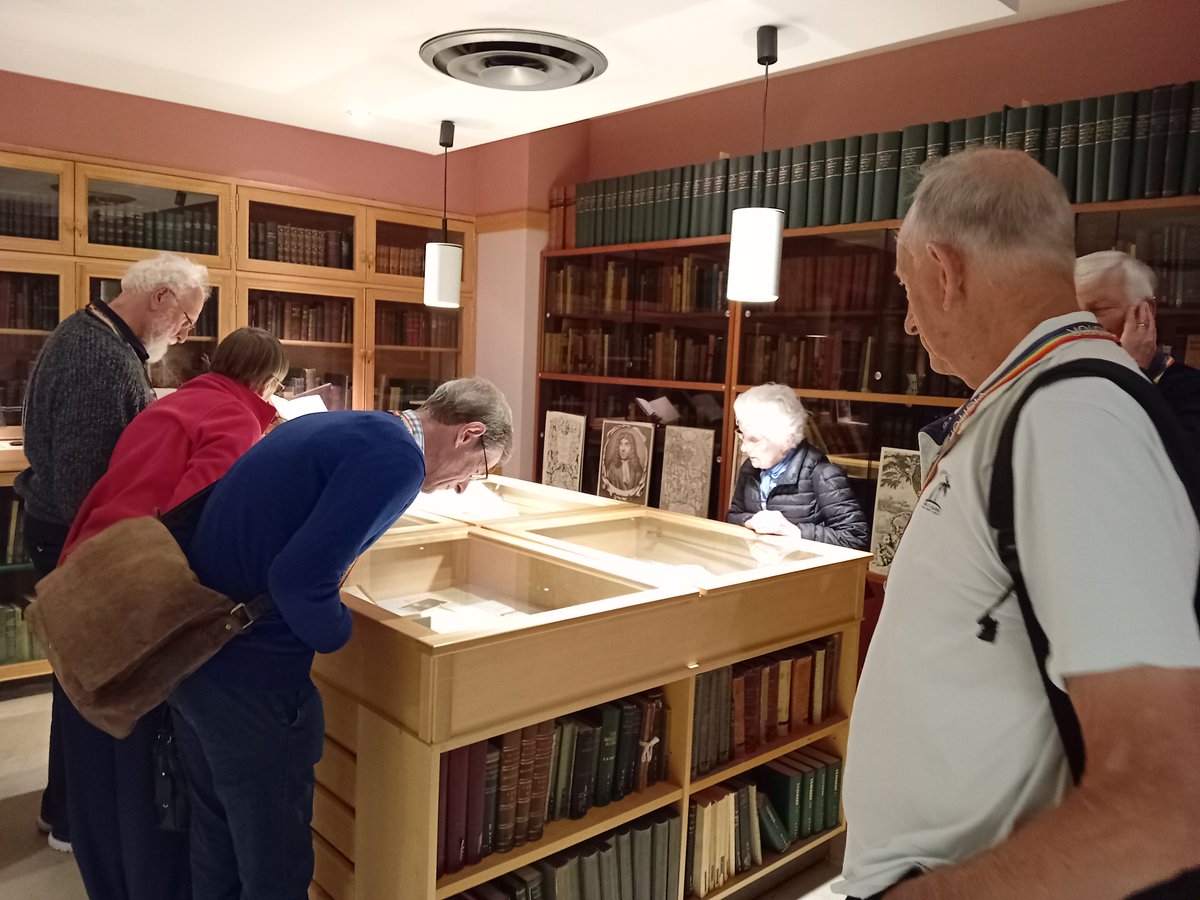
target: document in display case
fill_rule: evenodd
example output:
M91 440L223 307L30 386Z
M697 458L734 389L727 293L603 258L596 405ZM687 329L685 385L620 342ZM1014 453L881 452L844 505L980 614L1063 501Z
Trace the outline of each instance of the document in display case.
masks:
M563 488L534 483L499 475L492 475L485 481L472 481L460 495L450 491L440 491L419 496L413 507L417 512L434 514L474 524L502 522L524 517L564 511L604 508L627 508L627 503Z

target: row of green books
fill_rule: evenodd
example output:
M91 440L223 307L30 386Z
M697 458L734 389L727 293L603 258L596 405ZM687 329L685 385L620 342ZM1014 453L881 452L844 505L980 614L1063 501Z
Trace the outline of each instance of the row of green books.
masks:
M595 839L537 862L455 896L455 900L673 900L680 894L680 861L679 852L682 824L679 814L672 810L664 810L644 817Z
M841 642L833 635L701 674L697 679L693 721L692 754L692 777L704 775L714 768L753 753L762 745L820 723L835 711L837 699L836 676Z
M1174 196L1200 193L1200 95L1192 82L1049 104L1004 109L973 117L907 126L900 130L846 137L695 164L581 183L575 188L575 246L587 247L727 234L735 208L764 206L783 209L788 229L889 220L906 214L924 162L976 146L1015 148L1032 155L1061 178L1073 203Z
M508 733L490 741L483 741L441 754L439 784L437 874L452 873L493 853L502 853L541 839L546 822L582 818L594 807L603 807L666 778L670 711L659 688Z
M689 802L684 883L685 895L702 898L721 888L732 878L763 864L765 852L785 853L794 843L840 825L842 759L814 747L803 747L756 768L750 772L694 794Z
M22 610L12 603L0 604L0 665L18 663L47 658L44 651L27 626Z

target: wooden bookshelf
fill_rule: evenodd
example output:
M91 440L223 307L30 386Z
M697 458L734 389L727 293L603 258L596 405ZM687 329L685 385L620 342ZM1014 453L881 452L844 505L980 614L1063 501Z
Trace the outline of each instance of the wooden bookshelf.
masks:
M621 528L626 511L609 505L488 521L452 532L398 530L362 557L345 581L384 603L393 592L420 593L486 573L512 572L515 596L497 579L489 596L511 603L517 595L532 603L530 618L491 630L436 634L344 592L355 621L351 642L336 654L318 657L313 673L326 706L326 757L318 768L318 797L313 824L317 837L317 886L333 900L380 897L447 899L467 889L581 844L655 811L670 809L681 814L680 860L684 859L688 800L695 793L785 753L817 742L843 758L854 689L867 555L805 541L813 556L760 570L749 564L700 588L683 583L640 585L586 544L559 547L528 540L524 527L531 522L560 520ZM655 687L663 690L670 712L665 780L573 819L548 822L540 839L435 879L439 758L441 753ZM841 649L836 677L836 705L823 722L785 736L696 779L690 778L696 674L831 634L839 635ZM713 553L691 550L697 563L724 557L745 539L736 526L649 510L655 520L686 530L684 546L710 544ZM722 893L816 858L842 830L840 826L804 840L782 855L764 853L764 864L722 887ZM550 488L504 479L508 488L552 497ZM544 586L573 600L538 606ZM595 592L606 584L624 593L598 600ZM784 601L799 592L813 600L801 606Z
M843 823L836 827L807 838L802 839L783 854L774 853L764 848L762 864L749 871L733 877L718 890L710 892L706 895L706 900L723 900L734 895L742 888L761 879L829 842L846 831L846 827Z

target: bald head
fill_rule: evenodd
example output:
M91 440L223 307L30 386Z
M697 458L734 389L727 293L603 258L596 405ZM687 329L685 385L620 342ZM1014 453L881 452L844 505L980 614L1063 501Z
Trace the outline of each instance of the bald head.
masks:
M1074 269L1074 218L1064 188L1054 175L1020 150L976 149L942 158L924 173L911 209L902 226L902 236L909 241L931 241L952 245L982 265L1012 268L1022 261L1050 267L1057 273L1070 277Z

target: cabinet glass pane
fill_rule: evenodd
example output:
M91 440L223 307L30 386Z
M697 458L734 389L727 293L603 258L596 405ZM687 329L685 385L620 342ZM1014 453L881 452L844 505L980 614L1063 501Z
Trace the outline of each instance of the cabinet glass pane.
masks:
M0 235L34 239L59 240L59 174L0 166Z
M1151 267L1156 277L1156 319L1159 344L1165 351L1194 366L1200 365L1200 210L1168 209L1099 214L1084 214L1077 217L1076 252L1082 255L1102 250L1117 249L1131 253ZM1193 348L1188 352L1189 340Z
M420 305L395 301L380 300L375 303L375 409L402 410L419 406L441 383L457 376L458 364L458 312L430 309Z
M962 381L933 372L918 338L904 334L905 294L895 275L894 232L881 230L830 237L785 240L781 272L781 296L776 304L746 307L743 314L738 384L753 385L774 381L798 388L957 397L970 395Z
M354 269L354 216L251 201L249 208L249 239L248 250L250 258L287 263L343 269Z
M546 320L543 338L543 372L710 383L724 382L727 326L725 291L726 260L719 254L662 250L551 259L546 269Z
M96 179L88 179L88 239L89 243L163 250L182 253L214 255L218 253L219 217L219 198L215 195L194 191Z
M445 238L441 228L435 228L383 221L377 221L376 228L375 266L377 273L420 277L424 276L425 244L431 242L451 243L463 246L465 241L464 234L451 229Z
M34 361L45 340L57 324L59 312L59 276L48 274L0 271L0 406L2 410L2 424L20 424L21 408L28 377Z
M214 285L197 321L195 329L182 344L171 345L163 359L150 365L151 382L155 388L177 388L185 382L209 370L210 361L217 344L217 328L218 310L221 300L219 288ZM108 302L118 296L121 290L119 278L91 277L89 281L89 302L100 300Z
M670 424L710 429L714 432L712 465L709 488L708 517L718 518L719 471L721 443L724 417L722 392L716 391L698 391L559 381L543 379L540 388L539 428L544 429L546 411L566 412L587 417L580 491L596 494L600 466L601 420L605 418L649 421L637 401L638 397L648 401L664 397L679 414L679 418ZM650 506L657 506L661 491L665 430L656 426L648 494ZM540 430L537 460L540 465L545 432Z
M269 330L283 341L290 366L289 372L281 389L284 396L290 398L304 392L319 389L328 409L350 409L352 401L352 376L354 365L352 338L354 333L353 300L347 297L250 289L249 294L249 325Z

